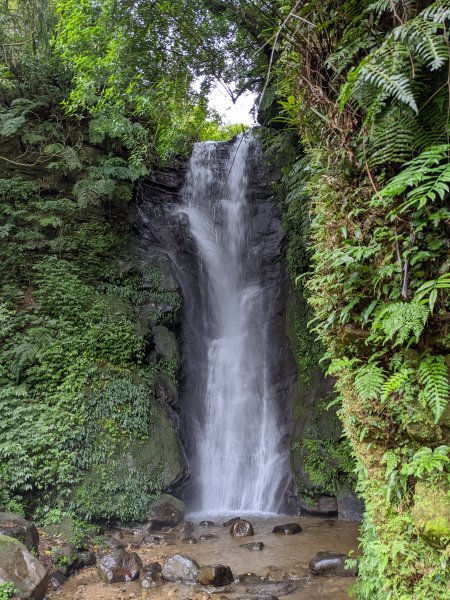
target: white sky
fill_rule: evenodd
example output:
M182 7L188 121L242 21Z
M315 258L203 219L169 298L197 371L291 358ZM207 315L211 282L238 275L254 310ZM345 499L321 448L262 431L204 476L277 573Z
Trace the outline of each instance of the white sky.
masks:
M242 124L252 126L256 124L254 117L249 113L255 104L256 98L256 94L247 91L241 94L234 105L230 97L220 85L213 88L209 96L209 106L217 111L222 118L225 124Z

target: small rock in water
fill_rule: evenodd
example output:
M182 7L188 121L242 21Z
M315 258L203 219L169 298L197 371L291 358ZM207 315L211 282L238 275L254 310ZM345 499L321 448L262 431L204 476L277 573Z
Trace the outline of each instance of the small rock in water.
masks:
M299 533L303 530L302 529L300 525L296 523L290 523L288 524L278 525L274 527L273 532L273 533L277 534L286 535L291 535Z
M205 540L218 539L218 536L217 536L213 534L203 534L199 536L199 539L203 541Z
M211 521L205 520L203 522L202 520L199 524L200 527L207 527L205 528L214 527L215 525L215 523Z
M197 540L192 534L188 533L181 539L181 543L192 544L196 544L197 542Z
M254 532L252 524L248 521L243 519L237 519L232 525L230 529L230 534L235 537L242 537L253 536Z
M194 525L191 521L187 521L181 523L175 527L171 528L170 530L171 532L175 532L179 534L188 534L193 532L194 530Z
M345 569L345 563L348 558L346 554L335 553L333 552L318 552L314 558L311 561L309 565L311 571L314 575L331 577L332 576L343 577L356 576L358 572L358 568L354 567L350 569Z
M233 576L230 567L219 564L202 566L199 571L197 578L198 583L205 585L211 585L215 587L221 587L229 584L233 582Z
M140 585L144 590L163 585L163 581L161 575L162 568L160 564L156 562L145 565L142 569L140 575Z
M132 581L138 578L142 567L142 563L138 555L134 552L128 553L120 549L112 553L104 556L97 564L97 570L100 577L104 583L112 583L128 581Z
M264 547L264 543L262 542L251 542L253 543L249 543L240 545L241 548L244 548L253 551L262 551Z
M254 573L248 572L250 573L246 573L238 575L235 579L235 583L240 584L256 584L261 583L262 579L262 577L257 575Z
M240 518L238 517L233 517L224 523L223 524L224 527L228 527L235 523L236 522L240 520Z
M162 570L162 576L165 581L191 583L195 583L200 567L196 561L182 554L179 554L170 556Z

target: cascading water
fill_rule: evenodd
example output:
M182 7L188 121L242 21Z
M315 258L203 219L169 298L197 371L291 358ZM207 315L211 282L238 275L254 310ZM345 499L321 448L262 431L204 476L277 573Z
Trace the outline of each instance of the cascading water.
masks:
M289 478L289 462L285 431L277 402L277 391L274 375L281 354L270 338L269 323L278 289L262 280L262 264L268 251L255 235L255 214L247 193L249 165L260 159L255 141L240 135L235 142L227 145L210 142L195 145L182 194L182 204L175 212L187 214L190 233L195 242L200 292L196 302L191 302L188 326L185 333L192 353L196 355L186 366L187 387L191 396L188 432L191 442L190 460L192 473L191 492L193 508L202 512L249 511L278 512Z

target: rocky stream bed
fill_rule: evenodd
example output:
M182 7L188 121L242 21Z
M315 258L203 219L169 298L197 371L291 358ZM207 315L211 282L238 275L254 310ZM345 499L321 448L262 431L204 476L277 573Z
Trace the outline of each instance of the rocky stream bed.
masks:
M354 581L355 570L344 569L344 564L349 552L357 548L358 524L331 519L306 516L297 518L283 516L247 515L230 519L230 515L222 516L190 515L176 525L164 526L153 521L134 527L119 528L103 531L103 544L80 550L61 536L51 537L42 531L39 547L40 564L48 569L31 568L38 582L35 589L19 593L17 597L58 600L131 600L135 598L158 600L345 600ZM16 543L15 557L26 556L26 544L32 549L37 544L34 526L26 532L22 523L22 529L9 529L10 536L1 538ZM0 563L0 582L7 579ZM24 543L12 539L12 533ZM22 554L16 549L22 546Z

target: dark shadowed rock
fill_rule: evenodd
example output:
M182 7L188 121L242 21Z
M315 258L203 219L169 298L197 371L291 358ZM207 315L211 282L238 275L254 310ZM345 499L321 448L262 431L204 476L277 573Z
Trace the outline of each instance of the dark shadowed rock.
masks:
M224 523L223 522L223 527L228 527L232 525L241 519L238 517L232 517Z
M145 565L141 570L140 575L140 584L143 589L148 589L161 586L164 583L161 574L162 568L160 564L156 562Z
M16 593L15 597L26 599L41 600L45 596L48 583L48 576L45 568L30 552L25 545L14 538L2 535L0 535L0 583L12 582L16 589Z
M230 567L219 564L213 564L211 565L202 566L199 571L197 578L198 583L205 585L211 585L217 587L225 586L233 582L233 576Z
M64 543L60 545L52 547L52 556L56 571L66 576L70 575L78 566L77 562L78 560L78 552L76 546L70 543Z
M239 519L233 523L230 529L230 534L235 537L242 537L253 536L254 532L252 524L248 521L243 519Z
M162 576L164 580L172 582L195 583L200 567L196 561L182 554L170 556L162 570Z
M337 493L338 520L361 522L363 518L364 504L362 500L357 496L355 492L348 488L343 488Z
M180 523L183 519L185 514L185 506L182 501L168 494L163 494L161 497L150 505L148 515L149 520L153 521L153 528L156 528L165 526L174 527Z
M215 539L218 539L218 536L213 534L203 534L199 536L199 540L203 541Z
M203 522L202 520L199 524L200 527L207 527L205 528L214 527L215 525L215 523L211 521L205 520Z
M299 502L300 504L301 514L305 514L327 516L333 516L337 514L338 510L338 506L336 498L333 496L321 496L317 499L315 504L311 505L305 503L300 500Z
M100 577L105 583L111 583L132 581L138 578L142 567L142 563L138 555L135 552L129 553L123 550L116 550L116 551L101 558L97 565L97 570Z
M57 589L65 583L68 579L68 577L58 572L54 572L50 577L50 585L52 590L56 590Z
M301 526L297 523L287 523L289 524L278 525L274 527L273 532L274 534L285 535L291 535L296 534L301 532L302 530Z
M314 558L310 562L309 567L312 573L319 576L334 576L341 577L356 576L358 571L357 567L349 569L345 569L345 562L349 557L345 554L329 552L318 552Z
M106 537L105 542L106 546L112 550L118 550L122 549L126 546L125 545L121 540L114 537Z
M0 512L0 535L2 535L17 539L26 546L28 550L38 553L39 539L39 535L36 526L31 522L15 514L7 512Z
M264 543L262 542L251 542L253 543L243 544L239 546L242 548L244 548L253 551L262 551L264 547Z
M78 552L78 557L77 559L75 568L81 568L89 566L92 566L96 564L96 557L94 553L90 551L80 551L82 552Z

